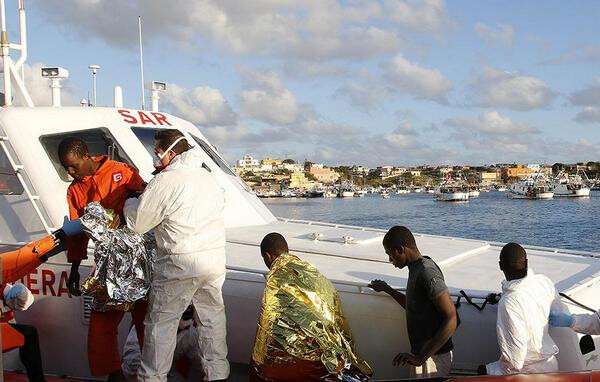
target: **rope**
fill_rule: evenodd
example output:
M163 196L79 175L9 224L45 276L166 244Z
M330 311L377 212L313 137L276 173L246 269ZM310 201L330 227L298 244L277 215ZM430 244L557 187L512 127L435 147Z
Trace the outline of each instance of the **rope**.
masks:
M576 305L582 308L591 312L595 313L597 312L596 310L585 305L575 300L569 296L564 293L560 292L559 295L564 298L570 301Z

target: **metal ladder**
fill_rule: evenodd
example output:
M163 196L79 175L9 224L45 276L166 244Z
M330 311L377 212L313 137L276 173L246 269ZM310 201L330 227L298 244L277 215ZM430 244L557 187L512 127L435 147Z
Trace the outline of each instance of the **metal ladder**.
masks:
M9 161L14 172L23 189L26 196L31 203L45 230L49 235L55 229L49 225L43 212L42 211L42 206L38 195L33 194L24 176L27 174L23 165L22 164L18 164L13 156L9 147L10 140L3 130L0 136L0 145Z

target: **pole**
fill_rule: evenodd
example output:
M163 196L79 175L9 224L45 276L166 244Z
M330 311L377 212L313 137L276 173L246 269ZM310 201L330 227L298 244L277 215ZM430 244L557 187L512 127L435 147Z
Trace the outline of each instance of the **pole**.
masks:
M152 90L151 96L152 106L152 111L154 112L158 112L159 98L159 92L156 90Z
M61 105L61 90L60 79L54 78L50 80L52 81L50 86L52 90L52 106L55 107L60 107Z
M97 107L97 98L96 77L96 73L94 72L92 73L93 87L93 106Z
M5 106L9 106L12 105L12 89L10 68L11 64L9 49L9 44L8 35L6 29L5 2L4 0L0 0L0 20L1 24L0 45L2 59L3 63L4 71L3 81L4 85L5 101Z
M144 73L143 56L142 33L142 25L141 16L138 16L138 21L139 43L139 50L140 64L141 86L141 109L145 111L145 102L144 79Z

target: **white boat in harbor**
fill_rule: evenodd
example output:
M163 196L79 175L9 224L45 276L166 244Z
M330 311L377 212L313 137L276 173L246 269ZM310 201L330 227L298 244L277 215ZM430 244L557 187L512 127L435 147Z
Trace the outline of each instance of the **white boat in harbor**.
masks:
M396 194L399 195L403 195L411 193L409 192L411 191L407 188L403 186L401 186L396 190Z
M515 199L552 199L554 195L552 188L548 183L544 176L537 174L536 175L514 183L510 187L510 196Z
M94 143L94 154L106 155L134 166L146 182L152 179L153 136L158 129L178 129L203 157L206 165L225 193L224 220L226 232L227 273L223 291L226 309L229 359L233 366L247 364L250 359L259 316L267 269L260 254L260 242L269 232L279 232L286 237L291 252L310 262L328 278L339 291L344 313L355 338L359 354L373 367L375 379L396 379L407 376L407 369L393 366L391 361L398 352L410 352L410 346L405 329L405 313L391 297L366 287L375 278L386 280L392 287L405 291L408 269L399 270L390 265L381 243L385 230L328 223L277 218L231 169L221 155L203 133L207 129L153 107L152 111L124 108L121 97L115 97L114 107L62 107L58 99L54 107L35 107L20 76L20 67L6 56L4 62L7 106L0 108L2 176L9 192L0 195L0 252L14 250L59 228L68 212L65 196L70 180L56 156L58 143L65 137L77 137ZM452 299L461 299L458 310L462 322L454 336L454 370L474 373L478 366L497 360L499 352L496 335L497 307L489 304L480 308L488 293L499 292L503 275L496 265L502 243L420 234L415 234L421 252L433 258L443 271ZM50 375L64 376L65 380L91 378L88 364L86 339L91 308L89 297L70 296L66 287L70 266L64 253L53 257L23 279L23 283L36 295L36 301L28 311L16 313L17 322L35 326L39 333L44 369ZM595 309L599 308L600 276L598 253L538 247L527 247L530 265L535 271L548 276L562 293ZM561 350L557 357L562 371L600 369L600 349L583 354L578 344L582 336L570 330L551 329L550 333ZM21 369L17 351L3 354L2 366L8 371ZM82 279L94 267L92 248L80 269ZM27 106L17 107L10 105L14 91L27 100ZM125 321L119 329L119 340L123 343L130 328ZM566 301L566 309L574 313L585 312L580 306ZM27 44L11 44L11 49L26 50ZM464 294L468 296L477 307L465 301Z
M468 202L469 198L469 193L468 189L464 186L458 184L448 183L442 183L436 190L434 195L435 195L436 200L440 201L461 202Z
M355 196L360 197L364 197L367 193L367 191L362 189L360 189L355 192Z
M503 186L499 186L495 189L499 192L505 192L509 189L507 187Z
M280 196L284 198L292 198L297 197L297 192L293 190L289 189L283 189L282 191L281 189L281 194Z
M421 193L423 192L423 188L421 187L417 187L413 189L413 192L417 193Z
M478 188L474 187L470 187L468 193L469 198L476 198L480 196L480 192Z
M349 189L341 189L338 194L338 197L343 198L347 198L354 197L355 193L353 190Z
M571 175L562 172L557 175L553 181L552 185L552 189L554 193L554 196L561 197L589 197L591 189L584 182L582 178L579 174Z

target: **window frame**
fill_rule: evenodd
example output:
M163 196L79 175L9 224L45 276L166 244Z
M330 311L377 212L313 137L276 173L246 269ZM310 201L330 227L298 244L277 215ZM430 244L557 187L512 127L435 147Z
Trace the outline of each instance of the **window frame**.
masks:
M44 139L62 136L62 139L69 137L79 137L78 134L88 132L99 131L106 135L116 147L118 154L116 158L108 153L99 155L108 155L110 159L125 163L138 170L137 167L118 140L107 127L100 126L91 128L40 135L38 139L49 160L55 169L58 176L61 180L67 183L71 183L73 180L68 174L60 162L57 153L52 154L49 149L50 149ZM90 155L96 155L94 152Z
M201 138L189 132L184 131L175 127L174 129L179 131L183 136L189 139L191 136L192 142L187 142L194 147L199 146L210 159L214 165L221 169L222 172L229 176L237 177L237 176L227 163L216 151L212 149L210 144ZM149 151L145 144L135 131L150 131L154 132L165 129L154 127L150 127L130 126L132 132L144 147L150 156L152 157L153 153ZM210 166L206 165L209 171L211 171Z
M0 150L0 162L6 161L7 167L0 166L0 178L5 177L10 179L6 184L8 193L0 189L0 195L7 196L18 196L24 194L24 189L23 185L17 176L17 172L13 169L9 158L7 154L4 150ZM17 188L16 190L13 190L10 183L14 182L12 181L16 182Z

